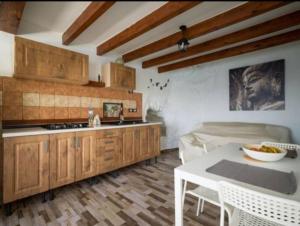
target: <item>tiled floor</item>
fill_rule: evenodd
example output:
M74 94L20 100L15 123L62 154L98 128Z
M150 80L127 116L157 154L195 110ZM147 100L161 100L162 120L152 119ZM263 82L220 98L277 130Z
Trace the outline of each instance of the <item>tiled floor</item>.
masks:
M19 202L13 206L15 210L12 216L8 217L4 216L2 210L0 212L0 225L10 226L21 225L35 225L39 226L46 225L86 225L90 226L95 225L99 226L124 225L130 226L139 225L174 225L174 202L173 179L173 169L180 164L177 151L169 151L162 154L158 159L158 163L147 166L143 163L132 166L119 170L120 175L116 178L109 174L99 176L99 183L92 185L85 181L55 190L56 198L52 201L48 201L42 204L40 195L26 199L24 202ZM191 197L187 197L184 208L184 217L185 225L206 226L219 225L219 209L209 204L205 204L204 213L198 217L195 215L197 204L197 200Z

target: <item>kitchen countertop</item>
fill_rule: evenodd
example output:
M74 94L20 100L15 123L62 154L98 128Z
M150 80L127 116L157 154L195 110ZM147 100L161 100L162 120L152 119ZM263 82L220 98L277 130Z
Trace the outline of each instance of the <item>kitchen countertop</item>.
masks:
M50 130L40 127L24 128L4 129L2 131L2 137L4 138L15 137L24 136L41 135L54 134L59 133L76 132L91 131L107 129L113 129L124 128L133 127L146 126L163 124L160 122L150 122L146 123L128 125L101 125L101 127L85 128L64 129L56 130Z

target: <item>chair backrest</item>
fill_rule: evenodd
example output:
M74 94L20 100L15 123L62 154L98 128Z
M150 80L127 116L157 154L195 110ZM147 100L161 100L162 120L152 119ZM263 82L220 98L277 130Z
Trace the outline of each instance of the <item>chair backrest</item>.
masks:
M228 204L236 208L246 212L250 214L276 223L288 226L300 226L300 203L292 200L288 200L274 196L269 195L248 189L222 180L219 184L219 193L220 201L221 205Z
M281 148L286 149L290 149L298 151L300 151L300 145L296 144L282 143L269 142L265 141L267 142L263 142L260 144L265 145Z

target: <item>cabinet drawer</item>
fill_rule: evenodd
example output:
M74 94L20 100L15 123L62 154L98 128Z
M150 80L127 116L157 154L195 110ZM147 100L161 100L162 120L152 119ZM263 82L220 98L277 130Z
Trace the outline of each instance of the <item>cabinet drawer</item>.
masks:
M119 138L117 137L114 137L110 138L101 138L97 139L97 148L100 147L106 149L104 148L109 148L117 146L119 146Z
M104 130L97 133L97 136L101 138L107 138L120 136L121 132L119 129L107 129L109 130Z
M106 149L108 150L104 150L102 154L103 154L103 160L104 162L108 162L115 161L116 157L116 150L114 149Z

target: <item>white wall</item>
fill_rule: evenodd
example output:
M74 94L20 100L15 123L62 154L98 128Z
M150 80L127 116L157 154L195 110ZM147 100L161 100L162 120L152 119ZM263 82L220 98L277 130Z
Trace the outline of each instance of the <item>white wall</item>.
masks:
M0 31L0 48L1 52L0 57L0 75L4 76L8 76L13 74L14 68L14 48L13 50L14 42L14 35L4 32Z
M287 126L291 129L294 142L300 143L300 48L300 42L296 42L239 56L221 60L196 66L189 69L185 69L158 75L150 71L144 71L147 79L141 78L138 79L138 90L144 92L144 105L151 103L159 104L167 125L167 141L164 148L170 148L177 147L178 138L182 135L192 130L194 126L204 121L233 121L267 123ZM229 111L229 69L260 63L271 61L278 59L285 59L285 76L286 82L285 93L286 109L283 111ZM152 78L156 81L165 81L170 77L170 87L161 91L155 87L148 89L149 82L147 78Z

